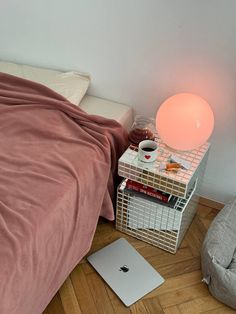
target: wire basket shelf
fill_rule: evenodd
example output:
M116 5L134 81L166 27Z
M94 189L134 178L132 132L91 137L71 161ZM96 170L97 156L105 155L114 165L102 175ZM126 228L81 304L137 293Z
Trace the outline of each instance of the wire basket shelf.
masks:
M132 180L154 188L181 198L187 198L188 193L193 187L197 177L199 176L199 170L201 163L209 148L210 144L208 143L203 144L200 148L186 152L180 152L174 151L169 148L156 136L156 142L158 143L159 153L157 160L151 163L145 163L138 160L138 152L137 147L131 145L121 157L118 163L118 173L121 177L128 178ZM180 169L177 173L163 171L160 169L160 165L169 161L169 157L173 154L187 161L192 165L189 169Z
M187 229L189 226L196 212L197 204L197 199L194 195L196 184L194 186L188 193L187 198L178 198L174 207L169 207L153 200L149 197L139 196L141 194L125 189L127 179L123 181L119 186L117 196L116 229L117 229L136 238L161 248L171 253L175 253L181 242Z

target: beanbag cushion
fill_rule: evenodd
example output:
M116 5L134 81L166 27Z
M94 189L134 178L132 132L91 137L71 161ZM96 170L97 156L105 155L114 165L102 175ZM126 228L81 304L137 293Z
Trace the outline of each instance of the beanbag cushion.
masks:
M220 301L235 309L236 309L236 198L224 207L215 218L210 227L204 240L201 257L203 281L208 284L211 294Z

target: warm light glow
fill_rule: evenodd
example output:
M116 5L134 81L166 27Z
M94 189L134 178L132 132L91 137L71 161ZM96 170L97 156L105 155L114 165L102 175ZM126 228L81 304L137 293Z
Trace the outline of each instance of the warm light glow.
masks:
M156 125L157 131L160 137L166 145L177 150L191 150L197 148L206 142L213 130L214 124L214 118L213 113L208 103L200 97L196 95L188 93L181 93L168 98L160 107L156 116Z

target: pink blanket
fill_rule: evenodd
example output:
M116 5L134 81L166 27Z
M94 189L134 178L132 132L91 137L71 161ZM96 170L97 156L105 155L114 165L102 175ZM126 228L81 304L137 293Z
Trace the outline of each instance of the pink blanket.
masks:
M73 268L88 251L95 231L98 219L100 215L112 220L114 216L111 198L113 191L113 175L116 169L117 159L127 145L126 134L117 122L100 117L89 115L67 101L61 96L41 85L5 74L0 73L0 314L41 314L46 306Z

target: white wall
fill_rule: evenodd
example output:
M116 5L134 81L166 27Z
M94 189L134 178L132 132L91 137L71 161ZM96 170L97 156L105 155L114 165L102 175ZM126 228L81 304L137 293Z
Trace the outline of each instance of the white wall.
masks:
M215 129L211 141L212 145L202 195L224 202L236 194L236 90L235 86L236 80L236 21L235 17L236 7L236 0L85 0L6 0L0 2L0 59L7 60L62 69L76 69L89 72L93 78L89 93L95 95L133 105L137 112L153 116L161 102L174 93L186 91L198 94L207 100L211 105L215 115Z

